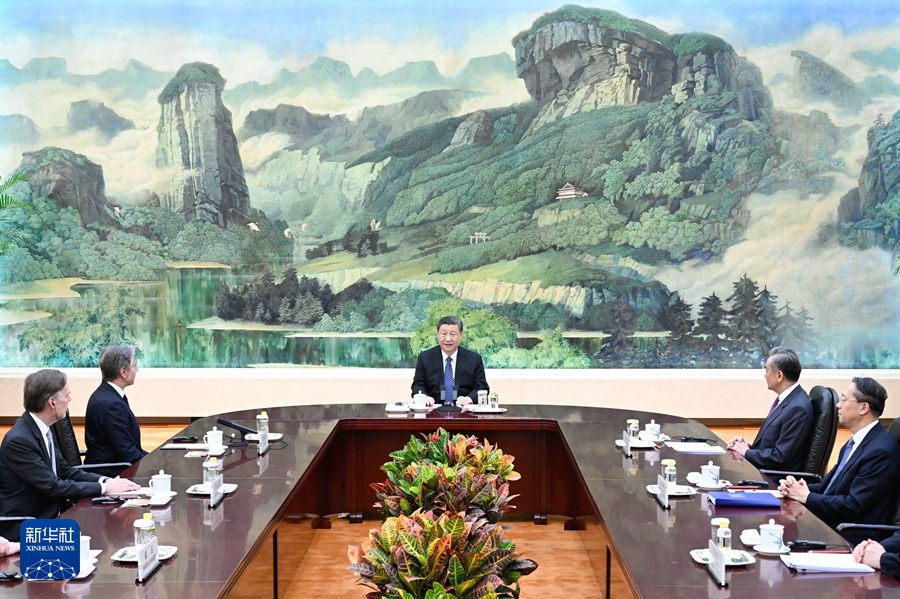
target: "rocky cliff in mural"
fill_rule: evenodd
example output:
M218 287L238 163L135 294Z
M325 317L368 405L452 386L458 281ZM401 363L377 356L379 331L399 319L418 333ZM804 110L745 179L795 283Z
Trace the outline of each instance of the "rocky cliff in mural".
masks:
M611 11L591 10L568 6L543 16L514 39L517 72L532 97L543 105L532 126L532 130L564 117L605 106L629 106L644 102L655 102L672 93L678 103L697 95L714 95L730 91L736 94L739 114L749 120L766 119L771 108L771 99L764 85L758 68L736 54L729 44L714 36L698 33L670 35L644 22L629 19Z
M868 145L868 154L863 164L859 177L859 187L853 189L841 198L838 217L844 228L845 243L855 243L861 247L884 245L893 249L900 241L900 112L896 112L890 122L884 122L879 115L879 121L869 129L867 137Z
M65 149L51 147L35 152L24 153L19 170L29 173L29 184L42 195L52 200L61 208L74 208L78 213L83 224L87 226L97 222L116 228L121 228L106 197L102 167L89 160L84 156Z
M864 105L868 103L868 99L863 91L843 72L811 54L801 51L794 51L790 54L797 59L794 72L794 96L809 102L826 101L841 109L855 113L860 111Z
M167 169L170 178L168 188L160 192L162 206L181 215L186 219L214 223L223 228L230 222L245 225L259 218L250 205L249 195L230 112L224 105L221 96L225 81L214 66L203 63L190 63L182 67L168 84L158 98L162 109L158 129L157 166Z

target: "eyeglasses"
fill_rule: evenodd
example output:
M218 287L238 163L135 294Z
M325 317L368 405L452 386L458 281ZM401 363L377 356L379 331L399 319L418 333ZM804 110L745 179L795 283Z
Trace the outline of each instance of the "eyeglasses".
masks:
M854 397L848 397L844 395L843 394L840 398L840 403L846 403L852 401L854 401L858 403L858 400Z

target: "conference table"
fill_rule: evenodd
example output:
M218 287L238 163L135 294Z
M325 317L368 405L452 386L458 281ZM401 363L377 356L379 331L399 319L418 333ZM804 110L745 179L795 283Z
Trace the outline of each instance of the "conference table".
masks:
M835 547L847 547L838 535L794 501L777 510L722 508L710 505L704 492L671 501L670 509L663 509L645 487L656 482L661 459L675 458L679 482L711 460L720 466L723 480L761 479L755 467L725 455L676 454L669 446L625 456L615 444L630 417L646 423L654 419L670 437L697 436L715 439L715 435L699 422L670 415L605 408L510 405L504 414L475 415L464 412L388 415L381 404L287 406L268 409L271 432L285 435L265 456L258 456L256 444L230 448L224 458L224 481L238 486L214 509L203 495L188 495L185 490L202 480L202 459L185 457L185 452L159 448L121 474L147 487L150 476L162 470L172 475L173 501L153 510L160 545L176 546L178 550L147 583L135 583L136 565L110 561L110 554L133 542L132 522L148 509L97 504L85 499L64 513L92 537L92 549L102 549L95 571L83 580L34 582L0 582L0 597L68 597L162 599L233 597L282 597L303 553L301 543L312 535L291 536L291 551L283 550L290 531L329 528L333 516L346 513L352 523L379 516L369 484L385 479L379 467L412 436L443 429L485 438L513 456L522 479L511 484L511 492L518 493L515 513L542 526L550 515L566 516L565 529L595 536L597 550L590 560L596 577L608 596L655 598L793 598L900 597L900 582L879 572L865 575L798 574L786 568L777 557L756 556L755 564L729 569L729 586L720 588L688 552L708 545L711 518L724 515L730 518L735 548L742 548L737 534L773 519L785 526L784 540L816 539ZM201 437L221 418L255 429L255 409L196 419L179 434ZM617 586L610 582L620 566L623 579ZM360 540L365 539L369 526L360 526ZM0 561L0 571L10 566L8 558ZM523 594L528 592L528 577L522 580Z

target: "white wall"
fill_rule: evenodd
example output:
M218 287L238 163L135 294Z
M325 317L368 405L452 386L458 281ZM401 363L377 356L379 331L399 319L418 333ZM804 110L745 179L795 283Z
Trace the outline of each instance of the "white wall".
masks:
M501 403L603 406L667 413L698 419L760 420L765 417L774 395L767 391L760 368L751 370L643 370L627 369L605 370L487 370L488 381L500 394ZM311 368L186 369L141 368L135 385L126 391L131 405L138 417L181 418L251 408L306 404L371 402L384 403L408 398L413 369ZM873 376L887 388L889 396L884 417L891 418L900 416L900 370L863 371L841 370L804 370L800 381L807 390L818 384L830 386L842 392L853 376ZM0 369L0 417L19 416L22 412L22 389L25 376L35 369ZM99 369L66 369L73 395L70 412L74 417L83 416L88 397L100 382Z

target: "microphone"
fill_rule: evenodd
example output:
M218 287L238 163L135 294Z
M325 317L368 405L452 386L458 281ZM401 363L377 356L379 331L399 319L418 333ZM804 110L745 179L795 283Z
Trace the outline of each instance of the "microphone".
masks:
M237 430L241 435L241 441L236 441L232 440L227 446L247 446L246 435L249 434L258 434L256 430L250 428L218 417L216 422L221 425ZM234 439L234 435L232 433L232 439Z

